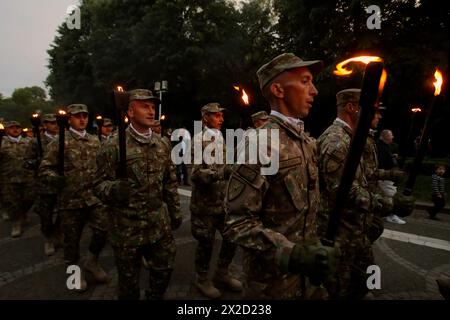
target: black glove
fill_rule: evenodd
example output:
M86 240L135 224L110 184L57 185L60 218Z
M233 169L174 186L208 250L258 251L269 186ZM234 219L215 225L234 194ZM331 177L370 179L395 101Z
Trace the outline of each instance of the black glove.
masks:
M183 220L181 215L180 217L172 217L171 220L171 229L174 231L178 229L179 229L182 224Z
M409 216L412 212L414 208L415 204L415 200L413 196L406 196L399 192L397 192L394 197L394 207L393 212L397 215L401 217Z
M371 243L373 243L380 237L384 230L384 223L381 217L375 215L368 230L368 234L367 235Z
M296 244L293 249L290 256L288 270L293 273L301 273L310 278L310 282L314 285L319 285L331 274L335 273L337 268L337 259L339 255L339 249L336 247L323 246L319 241L312 244Z
M129 199L131 191L131 187L128 181L118 180L120 181L115 181L111 188L111 196L112 200L117 206L122 207L127 207L129 203Z
M47 181L50 186L58 189L62 189L65 185L65 176L55 175L53 176L49 176L47 177Z

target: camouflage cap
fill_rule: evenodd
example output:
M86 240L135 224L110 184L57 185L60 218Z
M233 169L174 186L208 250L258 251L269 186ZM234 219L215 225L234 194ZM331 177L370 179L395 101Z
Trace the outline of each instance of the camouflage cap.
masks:
M112 120L109 118L104 118L103 125L104 127L109 126L113 126Z
M347 89L339 91L336 95L337 105L338 106L340 106L347 103L348 102L359 102L360 97L361 89L351 88L352 89Z
M263 120L267 120L269 118L268 114L264 111L260 111L258 112L257 112L251 115L252 120L256 120L260 119Z
M204 106L203 106L201 110L202 116L206 113L214 113L221 112L227 109L221 107L219 103L209 103Z
M23 126L19 123L21 122L15 121L9 121L5 123L4 126L5 128L9 128L15 126L21 127Z
M45 122L56 122L56 114L44 114L42 117L42 121Z
M72 104L67 107L67 111L68 113L74 115L72 114L85 113L89 113L88 108L85 104Z
M292 53L284 53L279 55L270 61L259 68L257 75L261 91L265 85L266 85L273 79L278 75L287 70L302 67L307 67L313 74L317 74L322 70L323 66L323 62L320 60L305 61L298 57Z
M158 97L154 96L151 90L145 89L135 89L128 92L129 94L129 100L130 102L134 100L153 100L157 102L158 104L160 101L160 99Z

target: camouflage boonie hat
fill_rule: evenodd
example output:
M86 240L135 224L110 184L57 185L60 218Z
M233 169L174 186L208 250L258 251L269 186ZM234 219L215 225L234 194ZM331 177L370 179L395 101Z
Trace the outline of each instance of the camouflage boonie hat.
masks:
M45 122L56 122L56 114L44 114L42 117L42 121Z
M154 96L151 90L145 89L135 89L128 92L129 96L129 102L133 101L134 100L153 100L157 102L158 104L160 101L160 99L158 97Z
M5 123L4 126L5 128L9 128L15 126L21 127L22 129L22 125L17 121L9 121Z
M252 120L267 120L269 118L268 114L264 111L259 111L261 112L257 112L251 115Z
M111 119L108 118L104 118L103 126L105 127L108 126L113 126L113 124L111 120Z
M204 106L203 106L201 110L202 116L206 113L214 113L221 112L227 109L221 107L219 103L209 103Z
M72 104L67 107L67 112L72 115L80 113L89 113L88 111L88 107L84 104Z
M337 105L338 106L339 106L348 102L355 102L355 103L359 102L360 98L361 89L351 88L352 89L347 89L339 91L336 95Z
M317 74L322 70L323 66L323 62L320 60L305 61L298 57L292 53L284 53L279 55L269 62L260 67L258 71L257 70L257 75L261 90L273 79L278 75L287 70L302 67L307 67L313 74Z

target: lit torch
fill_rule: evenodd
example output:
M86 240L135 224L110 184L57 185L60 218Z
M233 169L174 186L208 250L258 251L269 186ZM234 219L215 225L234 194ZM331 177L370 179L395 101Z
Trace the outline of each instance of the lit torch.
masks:
M68 117L67 113L63 110L59 110L56 114L56 120L59 127L59 131L58 160L58 164L57 171L60 176L64 176L64 160L65 138L65 131L68 124Z
M97 132L99 141L102 141L102 129L104 122L104 120L101 115L98 115L96 118Z
M31 118L30 121L32 125L33 129L32 128L34 135L35 135L38 147L38 151L39 157L41 157L42 159L43 153L42 144L41 140L40 129L41 123L41 119L38 113L33 113Z
M5 133L5 129L3 124L1 122L0 125L0 148L1 150L1 145L3 137Z
M417 150L412 167L410 171L403 191L403 195L408 196L412 195L417 175L418 175L420 167L426 152L427 147L430 134L430 122L433 116L433 111L436 98L440 94L443 81L442 73L437 69L434 74L435 80L433 84L435 88L434 94L431 100L427 115L422 132L418 149Z
M118 86L114 89L112 97L114 108L116 112L116 118L118 125L119 147L119 164L116 175L120 179L127 179L126 160L126 128L128 121L128 119L125 114L128 106L129 98L129 93L125 92L122 86Z
M335 238L340 223L341 215L346 205L349 192L353 183L356 171L361 160L362 153L367 139L371 122L375 114L375 110L377 103L385 84L387 76L381 57L362 56L349 59L342 62L337 65L334 74L340 76L347 76L351 74L352 70L344 67L351 62L364 63L365 69L359 103L360 107L359 116L355 131L353 133L352 139L343 170L340 183L335 197L336 201L334 207L330 213L330 218L325 237L322 241L323 245L334 246Z
M241 93L241 101L243 102L244 108L240 118L240 127L243 128L244 117L245 118L246 118L250 115L248 115L249 111L249 108L247 108L250 104L250 100L249 96L244 89L238 86L233 86L233 88L237 91Z

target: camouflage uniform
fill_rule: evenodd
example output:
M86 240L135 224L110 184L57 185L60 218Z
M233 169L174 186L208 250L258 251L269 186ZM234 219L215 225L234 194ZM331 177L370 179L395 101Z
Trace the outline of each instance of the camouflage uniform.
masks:
M197 274L203 274L208 272L214 243L216 230L223 236L225 212L223 206L224 197L229 174L226 173L231 171L230 166L225 164L207 164L202 161L202 163L193 165L191 174L192 188L192 196L190 205L191 217L191 231L193 236L198 242L195 255L195 266ZM218 263L218 269L227 269L231 262L235 254L236 246L223 237L222 245L220 251ZM195 135L192 142L194 145L201 142L203 151L209 145L215 143L214 141L204 141L202 138L205 131L210 129L205 128L202 132ZM225 144L216 143L217 147L223 154L223 159L226 160L225 148ZM220 130L215 130L214 134L220 134Z
M80 257L79 244L85 223L89 220L93 233L89 249L94 256L98 256L106 243L108 221L107 223L106 209L93 193L93 181L96 170L96 157L100 144L97 137L86 133L84 137L68 129L65 136L64 169L65 184L58 194L57 206L61 221L61 225L64 236L64 261L69 265L78 263ZM39 175L44 183L51 186L50 177L57 175L59 136L49 144L39 169Z
M2 193L3 208L13 222L23 221L33 202L33 197L35 190L33 187L33 171L28 169L25 163L27 149L29 148L30 139L19 136L17 140L7 135L2 138L2 144L0 150L0 181ZM16 121L8 123L16 125Z
M367 233L373 217L372 208L372 198L366 176L366 168L361 160L349 196L348 205L341 217L341 221L336 240L340 245L342 255L336 276L326 284L331 298L363 298L367 292L366 281L366 267L374 263L370 240L368 238ZM317 140L321 186L322 205L318 217L319 234L324 235L329 221L328 213L334 205L335 197L341 178L343 168L352 136L352 130L341 121L335 120Z
M296 274L286 273L287 263L293 243L306 242L316 238L316 214L319 202L318 176L315 141L300 130L281 118L271 115L268 122L260 128L279 130L279 171L273 176L264 176L260 174L260 165L245 164L236 166L228 184L226 200L226 235L234 242L244 248L244 271L246 275L244 286L246 298L261 299L295 299L303 296L310 284L306 277ZM269 146L268 155L272 152L270 139L267 145Z
M139 299L140 293L139 285L141 261L143 255L150 272L150 289L148 297L157 299L162 297L168 286L173 268L176 251L176 246L171 229L171 221L181 220L180 202L177 190L177 182L175 168L170 159L170 149L154 133L148 139L136 133L134 129L128 127L126 131L127 161L127 174L131 189L128 207L110 207L111 233L111 241L114 251L115 261L119 276L119 299ZM112 191L113 185L117 182L116 173L118 166L118 135L113 140L104 146L98 156L98 171L96 175L95 192L105 203L114 203Z

